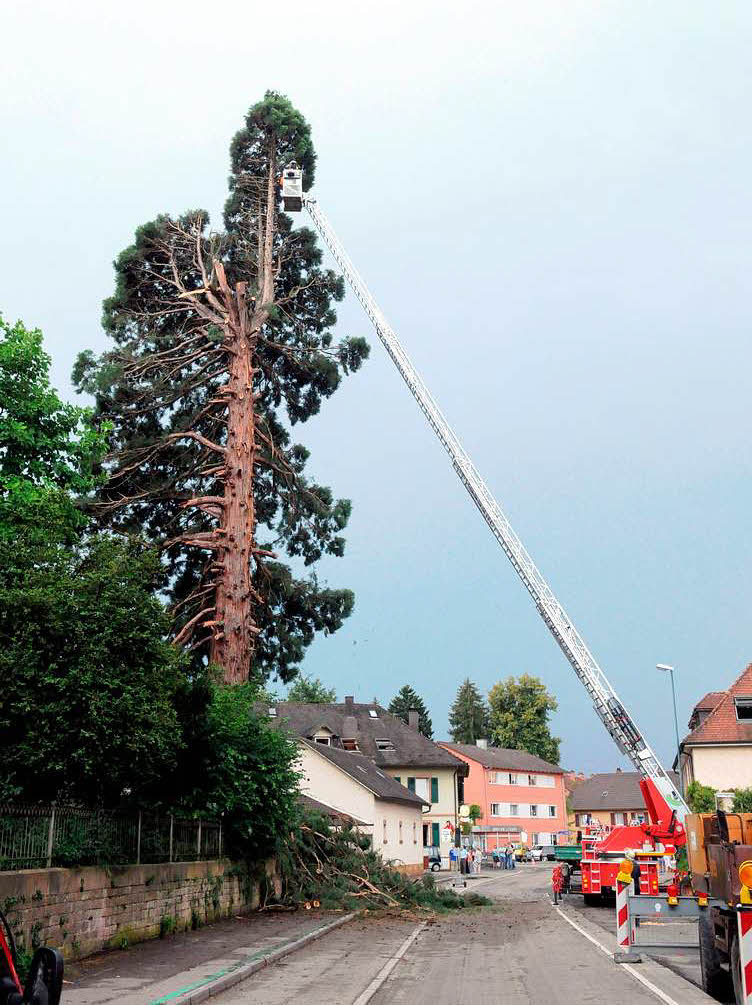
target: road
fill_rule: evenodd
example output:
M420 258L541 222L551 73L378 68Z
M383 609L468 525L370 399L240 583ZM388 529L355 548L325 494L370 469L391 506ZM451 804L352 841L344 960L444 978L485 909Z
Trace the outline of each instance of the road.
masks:
M409 920L367 919L354 921L213 999L220 1005L286 1005L304 1000L310 1005L472 1005L503 1002L507 1005L584 1005L612 1001L629 1005L653 1005L660 1000L677 1005L694 1005L711 1000L695 987L653 962L629 969L619 966L553 908L547 895L551 866L530 864L511 872L489 873L470 885L494 899L494 908L456 912L425 926ZM579 924L606 936L575 912L568 912Z

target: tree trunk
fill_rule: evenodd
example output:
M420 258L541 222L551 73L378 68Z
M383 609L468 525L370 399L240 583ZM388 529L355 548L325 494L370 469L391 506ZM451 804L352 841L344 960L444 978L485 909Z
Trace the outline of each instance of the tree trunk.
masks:
M231 359L229 378L223 392L228 400L224 506L222 510L220 546L217 556L217 587L210 660L222 668L224 683L235 684L247 681L251 670L255 638L258 633L254 617L254 591L252 581L255 547L254 469L256 461L254 363L258 333L268 318L268 309L274 298L273 245L276 215L275 170L275 149L273 141L269 149L269 173L267 182L266 211L258 220L261 256L258 265L258 298L249 317L245 283L238 283L234 295L227 284L221 263L215 266L228 314L228 327L225 343Z

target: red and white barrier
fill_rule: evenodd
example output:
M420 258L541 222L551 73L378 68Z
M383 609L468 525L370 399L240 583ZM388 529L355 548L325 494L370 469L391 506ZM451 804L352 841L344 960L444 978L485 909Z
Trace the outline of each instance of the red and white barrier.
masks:
M617 945L619 950L629 950L630 946L630 929L627 897L632 883L625 883L617 879L616 886L616 925Z
M738 930L742 992L743 996L742 1001L743 1005L752 1005L752 910L740 910L737 915L738 921Z

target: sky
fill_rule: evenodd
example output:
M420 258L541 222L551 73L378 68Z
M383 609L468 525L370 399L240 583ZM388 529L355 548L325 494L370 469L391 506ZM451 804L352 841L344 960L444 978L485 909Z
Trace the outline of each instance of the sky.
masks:
M113 290L112 259L130 243L134 229L160 212L205 207L219 224L229 166L228 146L246 111L270 87L288 95L310 122L318 157L315 194L437 400L543 573L659 756L670 762L675 746L670 684L655 663L676 665L680 729L703 693L727 687L752 658L750 395L752 384L749 295L752 11L748 3L694 4L672 0L433 2L226 3L213 10L191 0L114 3L29 1L3 11L2 32L0 311L43 329L57 388L74 401L69 375L78 351L108 346L99 324L102 300ZM426 698L438 737L447 734L447 711L459 682L468 676L484 690L509 675L538 674L559 701L552 723L566 768L609 771L624 763L350 293L339 311L338 333L366 336L373 346L370 361L295 435L311 449L310 471L353 504L345 558L321 562L320 578L356 591L356 611L341 631L312 645L303 667L343 694L385 702L407 681Z

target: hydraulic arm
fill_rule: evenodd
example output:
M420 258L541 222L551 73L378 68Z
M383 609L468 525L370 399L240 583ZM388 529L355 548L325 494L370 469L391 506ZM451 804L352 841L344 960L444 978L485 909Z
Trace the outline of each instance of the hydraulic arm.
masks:
M316 200L304 196L304 204L317 230L328 247L372 323L378 336L449 456L456 472L525 586L546 625L589 694L596 712L619 748L631 761L644 779L649 779L666 802L669 810L682 820L688 809L661 764L621 702L606 676L525 548L459 441L350 259Z

